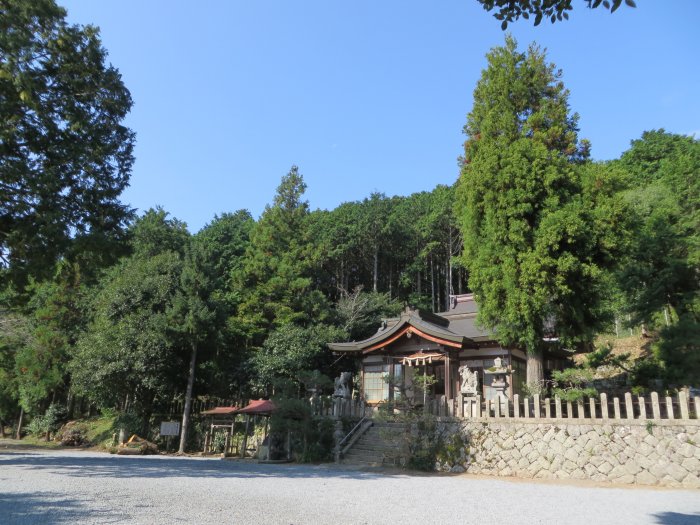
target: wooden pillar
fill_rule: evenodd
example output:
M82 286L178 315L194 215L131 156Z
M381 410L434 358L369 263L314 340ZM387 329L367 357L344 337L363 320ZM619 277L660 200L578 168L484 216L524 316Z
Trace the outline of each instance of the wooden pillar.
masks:
M451 362L449 352L448 350L445 355L445 390L445 396L449 403L453 399L452 390L452 385Z
M248 435L250 424L250 415L246 413L246 423L241 452L240 451L240 456L241 458L245 458L245 456L247 448L247 443Z

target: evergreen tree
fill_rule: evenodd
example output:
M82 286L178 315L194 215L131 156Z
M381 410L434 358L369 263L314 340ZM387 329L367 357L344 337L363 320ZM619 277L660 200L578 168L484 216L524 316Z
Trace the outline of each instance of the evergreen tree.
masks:
M134 133L122 124L132 105L131 95L122 82L120 72L106 62L107 53L101 44L97 27L73 25L66 23L66 11L51 0L0 0L0 256L8 269L0 276L21 290L32 275L37 281L50 277L56 261L68 253L78 256L87 250L108 253L114 240L118 240L132 211L117 200L127 186L133 162ZM71 246L78 239L80 246L79 251L71 250Z
M243 268L234 274L233 286L242 296L235 323L252 336L253 345L259 344L270 329L289 323L303 324L324 319L328 309L325 298L314 286L314 269L313 247L310 239L308 202L302 199L306 186L297 167L293 166L288 174L284 176L278 188L272 205L266 207L259 221L253 229Z
M492 49L487 55L488 63L474 92L474 104L463 130L467 136L458 189L458 218L464 241L463 263L469 272L469 283L480 305L479 322L496 331L502 344L522 347L528 351L528 383L543 378L542 358L544 350L552 339L566 346L587 341L600 320L594 307L601 299L600 279L603 266L609 262L610 253L601 245L595 222L583 196L578 168L588 155L588 144L577 139L577 116L569 111L568 94L554 65L546 62L544 53L533 44L526 53L518 52L515 40L509 36L504 46Z

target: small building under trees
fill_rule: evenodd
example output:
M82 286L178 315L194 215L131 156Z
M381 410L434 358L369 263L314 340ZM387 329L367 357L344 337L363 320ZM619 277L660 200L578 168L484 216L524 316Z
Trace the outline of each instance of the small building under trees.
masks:
M410 397L415 404L442 396L449 402L458 399L468 386L469 378L474 389L473 393L487 400L519 394L526 379L526 354L522 349L504 347L499 344L494 333L479 327L476 322L478 306L472 294L450 296L450 310L437 314L407 307L398 318L386 319L375 334L365 340L353 342L329 343L329 348L335 353L355 357L359 362L359 383L355 391L368 405L397 400L403 395ZM545 370L559 369L568 353L553 349L545 355Z

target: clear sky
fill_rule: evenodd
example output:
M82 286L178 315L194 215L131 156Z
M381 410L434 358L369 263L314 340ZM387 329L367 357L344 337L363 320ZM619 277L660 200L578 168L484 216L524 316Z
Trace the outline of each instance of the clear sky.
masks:
M474 0L210 0L197 2L176 0L57 0L68 9L70 22L99 25L110 62L120 70L135 102L127 123L137 134L136 160L129 188L122 199L141 211L159 204L196 232L217 214L247 208L257 218L273 196L281 177L296 163L308 184L307 197L312 208L332 209L342 202L362 199L374 191L400 196L454 182L458 175L456 160L462 150L462 130L488 49L505 41L499 23ZM508 27L523 48L533 41L548 49L548 58L563 70L572 109L580 115L580 137L591 140L594 159L616 159L645 130L662 128L676 133L700 135L700 30L700 0L637 0L638 9L622 7L615 13L586 9L584 0L575 0L570 21L536 27L524 19Z

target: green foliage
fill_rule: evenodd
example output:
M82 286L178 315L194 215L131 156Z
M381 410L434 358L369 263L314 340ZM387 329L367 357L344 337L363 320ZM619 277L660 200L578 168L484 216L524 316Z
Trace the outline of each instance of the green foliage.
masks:
M65 21L66 11L51 0L14 0L0 2L0 181L0 251L7 267L0 277L21 289L31 276L38 280L48 277L56 261L63 256L85 259L95 252L98 260L113 262L114 246L120 242L125 224L131 214L131 210L117 199L127 186L133 161L134 132L121 124L132 106L131 96L122 82L120 72L107 62L107 53L101 44L98 29L92 26L70 25Z
M569 113L568 94L554 65L547 63L543 52L533 44L526 53L518 52L516 42L508 36L504 47L493 48L487 56L488 64L474 92L474 105L464 130L468 137L457 194L458 215L464 240L464 254L460 259L469 272L469 283L479 302L479 323L497 331L501 344L521 346L534 355L541 351L546 337L556 335L560 343L567 347L589 341L603 320L598 305L604 298L604 269L612 264L615 245L608 240L609 233L597 213L590 205L591 196L585 192L581 178L581 164L588 157L588 143L577 141L577 115Z
M27 431L31 434L38 437L46 435L48 440L49 435L57 431L65 420L66 413L64 407L56 404L51 404L43 415L35 416L27 427Z
M348 335L342 330L333 326L323 325L316 325L306 328L293 325L283 325L268 336L261 349L253 354L251 361L259 389L264 390L277 377L283 377L295 379L303 372L311 369L323 372L329 370L330 363L332 356L325 345L330 342L343 340Z
M627 372L630 372L630 353L613 354L613 344L607 343L594 351L586 355L585 361L585 365L587 368L594 369L604 366L619 368Z
M583 368L569 368L561 371L555 371L552 373L553 383L553 394L560 397L563 401L578 401L586 397L593 397L597 395L597 390L591 386L586 386L592 384L594 373L591 369Z
M351 340L360 340L370 336L377 330L382 318L393 317L400 313L402 306L398 301L392 299L388 293L364 292L360 286L350 293L344 293L339 299L336 305L336 312L337 322L342 330L346 332Z
M700 169L700 141L689 137L667 133L663 130L645 132L615 164L627 174L626 185L621 192L629 204L632 220L627 256L621 263L619 274L620 287L626 297L628 310L635 323L659 324L657 320L666 317L658 313L666 310L670 322L659 331L660 340L656 348L656 356L666 368L666 379L672 383L694 384L700 372L698 365L698 338L700 319L700 281L697 270L700 259Z
M80 331L84 324L83 299L84 292L79 265L60 262L54 279L40 283L33 283L28 287L31 297L28 306L30 313L31 333L17 350L15 356L16 379L21 406L29 413L33 413L36 407L53 392L64 390L68 377L67 369L69 356Z
M332 458L334 441L333 432L333 421L328 418L312 416L310 404L305 400L288 397L275 397L274 399L277 409L271 417L270 428L271 433L281 437L290 434L292 442L292 449L297 460L301 462L312 462L327 461Z
M548 20L552 23L569 19L569 12L573 10L572 0L547 0L543 1L533 0L477 0L485 10L490 12L496 10L493 17L501 21L501 29L505 30L509 24L521 18L528 19L532 16L534 25L539 25L542 20ZM583 0L589 8L594 9L601 6L613 13L623 4L623 0ZM624 0L625 5L633 8L637 6L634 0Z
M124 260L106 274L92 302L92 320L87 330L78 341L70 369L73 379L73 388L100 406L117 406L130 395L134 401L136 410L145 415L149 412L156 397L167 398L177 385L182 384L183 364L183 348L178 346L178 335L172 323L172 311L174 300L178 296L183 259L177 254L166 250L161 254L145 258L137 256Z

